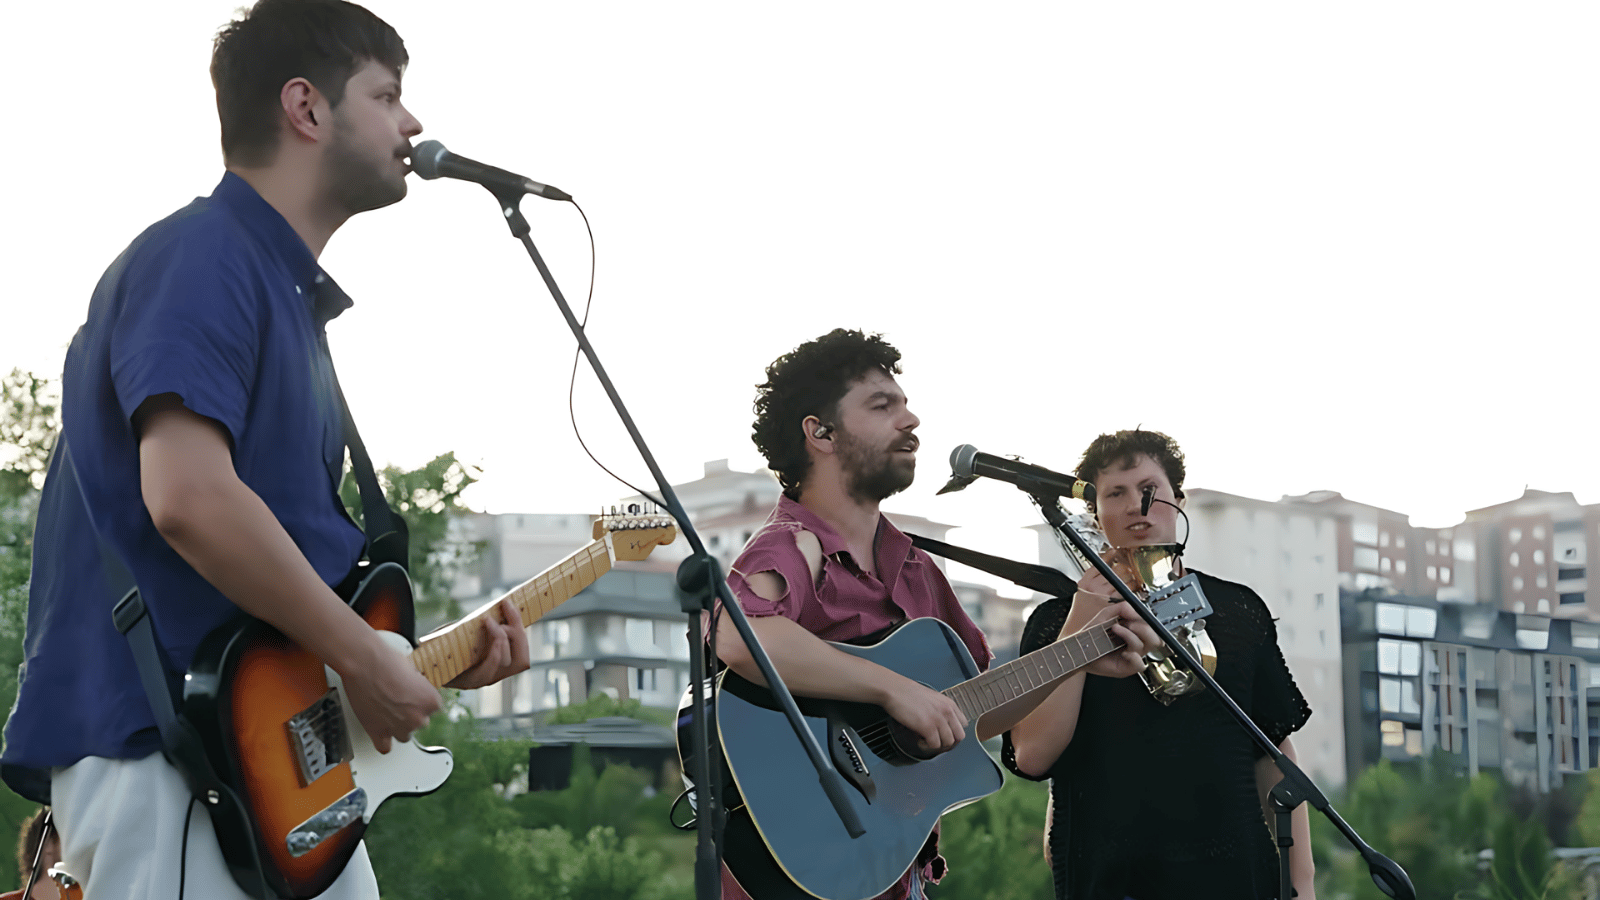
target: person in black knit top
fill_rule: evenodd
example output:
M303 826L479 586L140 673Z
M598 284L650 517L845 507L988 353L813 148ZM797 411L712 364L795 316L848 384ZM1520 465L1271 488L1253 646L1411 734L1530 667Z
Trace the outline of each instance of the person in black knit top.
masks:
M1172 900L1278 898L1278 857L1263 804L1281 775L1210 691L1186 695L1165 706L1149 693L1142 680L1093 671L1068 678L1004 738L1003 761L1012 772L1032 780L1052 779L1048 843L1057 900ZM1262 599L1248 587L1197 572L1213 611L1206 626L1217 653L1216 679L1288 757L1295 756L1289 735L1303 726L1311 713L1278 648L1275 625ZM1099 436L1087 449L1075 475L1096 487L1095 514L1112 546L1123 547L1175 542L1184 471L1183 455L1173 440L1156 431L1132 430ZM1117 613L1113 587L1093 570L1082 579L1074 596L1043 602L1026 622L1019 653L1028 653ZM1304 804L1294 812L1291 869L1295 897L1314 899L1308 820ZM1141 514L1142 492L1154 489L1154 502Z

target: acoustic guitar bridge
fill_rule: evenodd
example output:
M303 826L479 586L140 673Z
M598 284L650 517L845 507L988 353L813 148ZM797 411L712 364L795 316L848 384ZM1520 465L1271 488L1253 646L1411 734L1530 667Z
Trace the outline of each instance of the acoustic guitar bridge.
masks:
M860 791L870 804L876 797L876 786L856 743L854 730L847 726L830 720L829 725L829 739L830 755L836 768L846 780Z

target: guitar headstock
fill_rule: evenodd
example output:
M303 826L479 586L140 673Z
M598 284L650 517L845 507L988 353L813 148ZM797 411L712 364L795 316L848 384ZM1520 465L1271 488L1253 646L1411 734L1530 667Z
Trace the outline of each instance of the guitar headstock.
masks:
M1197 576L1190 573L1157 590L1151 592L1147 602L1152 612L1163 625L1170 629L1209 616L1213 610L1200 585Z
M612 536L611 545L615 559L625 561L639 561L647 559L656 546L672 543L676 539L677 531L674 520L663 512L621 514L614 512L601 515L594 521L593 537L597 540L608 534Z

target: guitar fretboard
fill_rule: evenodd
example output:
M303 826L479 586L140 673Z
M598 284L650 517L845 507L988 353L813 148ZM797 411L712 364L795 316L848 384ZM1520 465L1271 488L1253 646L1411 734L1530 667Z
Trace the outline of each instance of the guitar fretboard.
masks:
M977 677L953 686L941 692L956 702L969 721L975 721L984 714L1032 691L1065 677L1123 646L1123 642L1111 635L1112 622L1097 624L1002 665L994 667Z
M532 624L557 606L571 598L612 569L611 535L606 535L567 557L545 572L532 578L495 600L449 626L423 638L420 645L411 655L412 663L435 687L441 687L470 667L479 657L487 641L480 621L487 616L503 624L500 606L501 599L510 598L520 614L524 627Z

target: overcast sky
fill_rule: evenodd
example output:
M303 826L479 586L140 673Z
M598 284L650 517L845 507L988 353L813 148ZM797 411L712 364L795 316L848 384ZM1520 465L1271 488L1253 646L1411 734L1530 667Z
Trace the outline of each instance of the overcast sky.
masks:
M881 331L905 353L903 384L924 424L919 481L888 507L967 527L968 541L991 549L1030 548L1035 513L1014 488L990 482L938 499L950 449L963 442L1067 471L1096 433L1140 424L1173 433L1189 453L1190 484L1264 499L1328 488L1438 527L1533 487L1600 503L1595 397L1600 179L1600 7L1584 3L806 3L428 3L397 0L370 5L403 33L412 57L404 94L429 139L571 192L592 219L599 253L591 336L671 480L692 480L711 458L751 471L762 464L748 437L754 386L773 357L838 325ZM451 449L484 470L468 501L492 512L584 511L628 493L583 458L566 419L573 340L488 194L471 184L414 180L406 202L350 221L321 259L358 303L329 330L349 398L376 459L411 466ZM0 364L54 376L100 272L141 228L213 187L222 172L208 67L211 37L236 5L208 0L13 4L0 17L0 61L13 98L0 259L8 285ZM534 237L575 305L588 290L588 242L573 207L530 198ZM602 460L635 480L647 477L591 377L578 382L577 419Z

